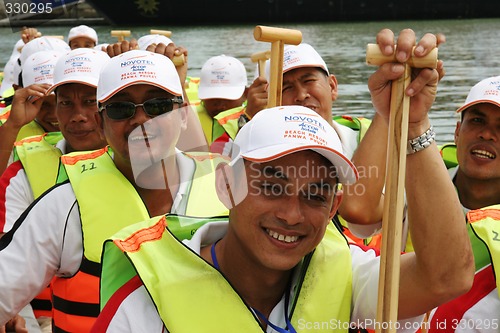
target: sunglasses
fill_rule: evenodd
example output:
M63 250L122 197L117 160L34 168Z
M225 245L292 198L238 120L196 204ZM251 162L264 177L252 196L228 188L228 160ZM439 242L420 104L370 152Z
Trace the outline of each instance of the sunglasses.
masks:
M124 120L132 118L135 114L136 108L140 106L148 116L155 117L170 112L174 109L174 104L182 104L183 102L182 98L178 97L172 98L156 98L148 100L141 104L137 104L130 102L123 101L121 102L114 102L106 105L102 105L98 108L101 113L104 109L108 118L114 120Z

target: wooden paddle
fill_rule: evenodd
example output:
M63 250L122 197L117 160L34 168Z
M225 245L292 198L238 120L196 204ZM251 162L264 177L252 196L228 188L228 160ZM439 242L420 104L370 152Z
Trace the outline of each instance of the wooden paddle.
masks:
M156 34L165 36L169 38L171 37L172 33L172 32L167 30L163 30L151 29L150 32L150 34Z
M268 108L281 105L282 99L283 64L284 50L284 45L287 44L297 45L301 43L302 39L302 34L299 30L287 29L263 26L256 26L254 30L254 37L256 41L271 42L270 72L269 83L269 87Z
M111 36L115 37L119 40L117 41L120 42L124 41L124 37L128 37L131 35L131 31L129 30L111 30Z
M258 63L258 70L259 76L265 77L265 64L268 59L269 59L271 55L271 51L267 49L267 51L258 52L251 55L251 61L254 63Z
M404 204L404 192L406 161L406 154L410 101L410 97L404 93L411 81L411 68L437 68L437 47L430 53L424 57L418 58L414 57L413 51L410 59L405 65L405 72L402 78L392 81L389 128L387 163L382 229L382 239L378 299L376 332L396 332L396 327L398 308L402 224ZM395 53L389 57L383 55L377 44L367 44L366 64L379 66L385 63L397 62Z

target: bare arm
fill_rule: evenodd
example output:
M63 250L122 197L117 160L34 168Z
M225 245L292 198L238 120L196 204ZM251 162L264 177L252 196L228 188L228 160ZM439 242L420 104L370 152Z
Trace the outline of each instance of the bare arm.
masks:
M391 64L386 64L383 72L379 71L377 75L381 80L371 79L372 102L377 112L369 128L353 156L352 160L360 172L360 178L354 186L344 188L344 198L339 210L342 217L351 223L364 225L376 223L382 220L384 196L383 189L385 181L388 129L388 114L381 110L389 110L390 104L390 94L391 80L400 76L403 69L401 65L395 67ZM421 50L414 51L416 56L425 56L436 46L444 42L444 35L435 36L430 34L425 35L417 44L412 30L401 31L400 37L397 41L398 52L397 56L399 61L404 62L408 59L414 45L421 46ZM377 36L377 42L384 54L391 55L394 51L394 34L388 29L381 31ZM440 79L444 76L443 63L439 62L437 71ZM412 108L420 107L414 99L412 103ZM425 101L430 109L433 99L429 102Z
M47 84L36 84L16 90L14 97L10 114L6 121L0 128L0 175L6 169L12 150L18 134L22 127L35 119L41 107L45 93L50 86ZM33 99L33 97L37 97L38 99Z
M432 143L430 147L416 153L407 156L406 189L408 208L408 216L415 252L402 255L400 281L399 318L405 318L421 314L443 303L464 293L471 287L474 274L474 261L463 214L458 197L440 155L436 144ZM412 81L406 92L411 98L410 118L408 133L408 138L415 138L424 133L430 126L428 114L436 95L438 82L443 74L442 64L436 69L414 70ZM378 71L370 78L369 85L377 111L385 118L388 114L390 97L390 88L389 81L401 76L404 70L401 64L387 64L380 67ZM401 31L398 41L398 60L405 62L416 39L412 30ZM425 52L436 46L438 42L434 35L426 35L421 52ZM386 31L379 35L379 43L392 44L393 33Z

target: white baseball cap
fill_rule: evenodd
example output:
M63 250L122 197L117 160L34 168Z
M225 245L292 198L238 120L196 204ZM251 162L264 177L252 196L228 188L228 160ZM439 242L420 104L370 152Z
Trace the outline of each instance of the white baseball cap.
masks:
M58 60L63 54L62 52L54 50L46 50L37 52L28 57L25 62L22 66L22 74L23 84L25 87L34 84L48 84L53 85L54 79L54 72L55 66Z
M284 49L283 68L283 74L289 71L298 68L311 67L322 68L329 76L329 71L326 64L322 58L316 50L310 45L306 43L302 43L298 45L285 45ZM266 76L269 81L270 65L270 60L266 60Z
M20 60L22 66L25 61L28 57L36 52L46 50L54 50L59 51L65 53L70 51L69 45L64 41L58 38L45 36L41 36L43 37L36 38L32 40L25 44L21 51Z
M238 155L232 160L233 165L240 158L259 163L271 161L292 153L305 150L313 150L328 159L337 169L337 176L342 184L353 184L358 178L358 171L351 161L344 155L340 138L332 126L315 112L303 106L290 105L292 106L281 106L262 110L255 115L252 120L242 127L235 138L234 143L239 149Z
M173 43L172 40L167 37L163 35L157 34L151 34L140 37L137 42L140 50L146 50L149 45L154 44L158 44L162 43L166 45Z
M242 96L247 84L247 74L244 64L239 60L233 57L224 55L220 55L211 58L206 61L202 67L200 77L200 82L198 88L198 95L199 99L208 99L217 98L235 100Z
M108 62L110 58L105 52L95 50L88 48L79 48L71 51L60 57L56 64L54 72L54 85L46 92L48 94L55 90L58 86L69 83L79 83L94 87L97 87L100 71Z
M97 45L98 41L98 37L96 31L92 28L85 25L81 25L71 28L68 35L68 43L69 45L70 41L76 38L80 37L84 37L89 39L93 41Z
M484 79L472 87L469 93L463 106L457 109L456 113L458 113L474 105L481 103L488 103L493 104L500 107L500 76L495 76Z
M97 98L100 103L104 102L118 92L130 86L140 84L149 84L160 88L176 96L182 96L182 88L177 71L172 61L163 55L141 50L132 50L114 57L110 60L100 74L97 89Z

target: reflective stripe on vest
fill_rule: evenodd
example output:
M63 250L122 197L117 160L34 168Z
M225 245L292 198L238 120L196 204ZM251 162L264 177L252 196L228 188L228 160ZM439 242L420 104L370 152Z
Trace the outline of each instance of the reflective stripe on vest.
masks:
M233 140L239 130L238 123L239 116L245 111L245 106L241 106L228 110L223 111L221 112L213 118L209 115L202 103L201 104L196 107L198 118L202 126L202 128L208 143L211 144L215 140L225 133L227 133Z
M482 240L486 245L489 251L495 273L496 285L500 286L500 204L498 204L475 210L472 210L467 213L467 218L476 236ZM500 288L496 289L500 298Z
M35 199L52 186L56 184L61 153L59 149L55 147L56 143L62 139L62 134L59 132L47 133L42 135L29 137L15 143L14 146L14 160L20 159L27 176Z
M245 105L222 112L215 116L214 118L221 127L222 125L224 132L228 134L230 138L234 140L239 130L239 119L241 115L245 112L246 108L246 101ZM222 133L215 138L216 139L221 136L224 133Z
M106 242L105 253L114 244L123 251L131 261L152 298L167 329L172 332L230 332L243 327L245 332L262 332L259 321L221 273L189 249L164 228L167 222L163 217L151 219L145 222L142 228L127 228L115 236L113 242ZM292 323L299 333L306 331L304 323L330 322L332 318L342 323L349 323L351 302L352 283L350 250L344 238L333 224L329 224L323 239L312 255L306 256L295 299L292 304ZM332 332L331 327L314 328L314 332ZM158 253L169 253L169 257L159 261ZM347 328L337 330L347 333Z
M90 330L99 312L99 282L101 254L103 241L122 228L136 222L149 218L147 210L142 200L132 185L117 169L112 159L107 152L107 147L99 150L88 152L74 152L61 157L79 205L82 226L84 253L85 258L79 271L73 278L56 278L52 285L54 297L54 325L57 329L69 332L82 332Z
M177 238L182 240L191 238L198 228L207 223L213 221L219 221L228 217L194 217L169 214L165 217L156 217L137 225L137 228L129 227L133 230L129 236L125 236L126 242L132 246L137 245L142 240L149 239L166 227L168 220L168 228ZM104 247L101 278L101 298L100 303L102 309L116 290L117 290L136 275L136 271L128 259L123 255L122 251L109 240L106 240ZM121 231L112 238L113 239L122 234L127 234L127 231Z
M186 79L185 86L185 91L190 104L194 105L198 105L200 102L198 95L198 91L200 80L200 78L196 77L189 77L189 75Z

